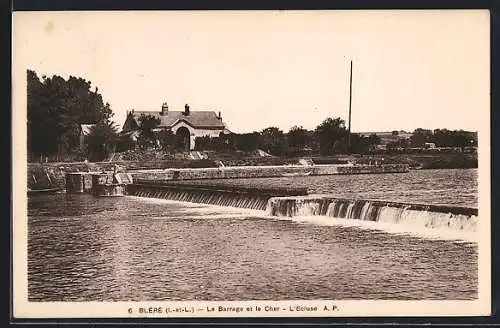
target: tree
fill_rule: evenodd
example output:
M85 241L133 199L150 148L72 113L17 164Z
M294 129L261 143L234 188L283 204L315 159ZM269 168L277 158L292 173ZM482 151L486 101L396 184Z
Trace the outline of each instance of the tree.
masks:
M474 143L474 140L470 137L469 137L465 131L461 130L457 131L455 131L454 136L454 145L457 147L464 148L470 146Z
M340 118L326 118L321 124L316 127L315 134L316 138L319 144L320 152L323 155L329 155L333 153L338 152L345 150L345 143L347 132L345 125L345 121Z
M175 136L172 132L171 130L162 129L158 134L157 137L163 150L166 151L170 152L174 150L175 144Z
M410 142L413 147L421 147L427 142L431 142L432 134L432 132L433 131L420 128L416 129L415 130L410 138Z
M118 136L116 144L116 150L117 152L121 152L135 149L136 143L131 136L132 135L126 134L118 135Z
M234 135L232 139L234 143L235 148L242 151L252 151L256 150L261 147L262 143L262 136L257 132L252 132L254 133L236 134Z
M48 112L44 106L44 87L43 85L34 71L28 70L27 73L27 128L28 152L33 153L36 155L45 155L57 152L57 143L55 142L58 137L54 135L54 131L51 127L55 124L52 119L48 114Z
M433 142L439 147L459 147L463 148L468 146L472 146L476 144L475 134L467 131L459 130L452 131L445 129L435 129L431 138L431 142Z
M370 134L369 138L368 136L369 144L372 145L377 145L381 143L381 139L378 135L374 134Z
M89 159L93 161L103 161L110 154L115 150L118 139L118 129L114 122L102 122L93 126L90 130L88 137L88 151Z
M351 150L353 153L357 153L362 154L369 152L375 145L380 144L381 139L378 135L372 134L369 136L360 135L356 133L352 134L351 135Z
M275 127L270 127L265 129L261 132L262 140L262 147L271 154L279 156L282 155L285 149L285 140L283 132L279 128Z
M156 140L157 140L155 136L154 130L158 127L161 122L159 118L151 115L147 115L141 114L138 119L139 123L139 134L138 141L141 147L146 147L150 145L154 145Z
M109 104L104 102L96 87L94 91L91 90L91 82L81 78L70 76L68 80L56 75L49 77L43 76L41 81L34 71L28 69L27 73L28 151L38 156L44 156L56 154L64 154L74 147L78 142L79 124L94 124L107 122L112 118L113 114Z
M298 149L302 149L310 143L310 138L307 130L305 129L301 126L293 126L289 131L287 135L287 138L288 146L292 148Z
M219 135L220 150L234 150L235 146L235 134L233 133L229 133L227 134L223 132L222 131Z

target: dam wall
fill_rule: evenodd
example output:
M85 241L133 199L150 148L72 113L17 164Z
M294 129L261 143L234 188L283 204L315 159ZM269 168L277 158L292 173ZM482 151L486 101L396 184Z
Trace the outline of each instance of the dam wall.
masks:
M135 180L145 181L152 180L162 181L181 180L216 179L256 178L269 177L275 177L299 175L309 175L313 176L324 175L351 174L372 174L395 173L405 173L409 171L408 166L403 164L393 164L389 165L325 165L303 166L260 166L207 168L199 169L178 169L156 170L143 170L130 172Z

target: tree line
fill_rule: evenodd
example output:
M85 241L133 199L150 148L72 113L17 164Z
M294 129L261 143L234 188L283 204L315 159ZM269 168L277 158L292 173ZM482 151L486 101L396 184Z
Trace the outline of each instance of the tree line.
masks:
M310 153L325 155L343 154L347 153L364 154L376 151L376 146L382 143L381 138L375 134L364 135L356 133L349 134L344 119L338 118L327 118L313 130L308 130L300 126L294 126L285 132L277 127L269 127L262 130L248 133L222 133L217 137L204 136L195 138L195 150L232 151L254 151L260 149L265 151L274 156L298 156ZM433 143L438 147L457 147L462 148L472 146L477 146L477 138L474 133L461 130L454 131L443 129L432 130L416 129L410 138L400 138L387 144L387 150L414 148L423 148L426 143ZM162 149L171 153L182 148L182 144L176 136L169 130L157 129L160 121L157 117L140 115L139 120L139 132L137 143L125 142L127 149L138 147L142 149L152 147ZM397 136L397 131L393 131L393 135Z
M155 148L170 152L176 152L182 144L170 130L159 129L160 120L156 117L142 115L139 119L139 128L137 140L133 140L130 135L118 134L119 129L112 120L113 114L110 104L105 102L97 87L92 87L91 82L79 77L71 76L67 79L57 75L38 77L34 71L28 69L27 74L28 154L34 159L49 156L63 157L69 155L76 155L80 158L87 158L93 161L103 160L112 152L138 148ZM252 151L261 149L275 156L294 156L310 153L325 155L345 153L368 153L381 143L381 138L375 134L363 135L348 132L344 120L339 117L328 117L312 131L297 125L285 132L277 127L270 127L249 133L238 133L221 134L217 137L199 137L195 139L195 150L235 151ZM409 139L400 138L386 145L388 149L420 147L429 142L435 143L437 147L458 147L477 146L477 140L471 132L441 129L435 130L416 129ZM80 124L93 124L83 149L80 146ZM397 136L397 130L392 133Z
M300 126L293 126L287 133L276 127L268 127L259 132L255 131L251 133L222 135L217 138L204 137L196 139L195 144L196 149L229 150L235 150L250 151L261 149L275 156L296 156L311 152L318 153L322 155L329 155L350 152L367 152L371 146L380 143L380 138L375 135L365 136L360 136L356 134L351 134L350 143L350 147L348 144L348 132L345 126L345 121L340 118L327 118L313 130L308 130Z
M253 151L260 149L276 156L298 156L310 153L325 155L343 154L347 153L364 154L378 151L376 147L382 143L381 138L375 134L364 135L357 133L349 133L344 120L338 118L327 118L313 130L308 130L300 126L294 126L285 132L277 127L269 127L259 131L239 134L233 133L226 134L222 133L217 137L204 136L195 138L195 150L232 151ZM418 128L413 132L410 138L397 138L398 130L391 133L398 140L387 143L387 148L389 152L399 149L416 148L424 148L426 143L433 143L438 147L454 147L463 148L471 146L477 146L477 138L475 133L461 130L452 131L445 129L427 130ZM178 148L178 142L172 132L163 130L154 133L160 121L152 116L143 116L139 117L140 125L140 133L138 143L141 148L155 146L165 150L172 151Z
M84 152L83 156L99 158L104 156L111 151L116 141L118 128L112 120L113 114L109 103L105 103L97 87L92 88L91 82L79 77L70 76L67 80L57 74L50 77L43 75L40 80L35 71L27 70L27 140L28 154L33 158L41 158L49 156L61 157L70 154L78 154ZM82 150L79 146L80 124L95 124L88 140L88 149Z
M387 149L397 149L418 148L422 148L427 144L431 143L440 148L454 148L477 147L477 133L461 130L437 129L433 130L418 128L412 134L409 138L401 138L396 141L389 142L387 145ZM397 131L393 131L393 135L397 135Z
M370 146L380 143L380 138L374 134L369 136L360 136L356 134L351 134L349 148L347 142L348 131L342 118L327 118L314 130L308 130L300 126L294 126L286 133L277 127L269 127L259 131L239 134L233 133L226 134L222 133L217 137L204 136L195 138L195 150L234 151L252 151L261 149L275 156L293 156L302 154L306 152L316 151L323 155L329 155L348 151L355 152L367 152ZM140 148L156 147L171 151L179 148L179 141L170 131L158 129L160 120L153 116L140 115L139 120L139 134L137 143Z

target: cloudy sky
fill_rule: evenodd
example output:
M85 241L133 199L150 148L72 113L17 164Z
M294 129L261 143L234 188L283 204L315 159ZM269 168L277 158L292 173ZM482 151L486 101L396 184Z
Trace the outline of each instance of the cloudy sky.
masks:
M22 12L14 14L13 28L14 90L25 77L25 69L33 69L40 75L80 76L93 82L115 113L115 122L123 124L127 110L160 110L162 102L167 101L171 109L181 109L188 102L193 110L221 111L224 120L234 132L260 130L269 126L277 126L286 131L295 124L312 129L328 116L347 118L349 95L349 61L354 61L353 76L352 131L388 131L396 129L412 130L419 127L477 130L489 119L489 17L487 11L320 11L308 12L269 11L264 12Z

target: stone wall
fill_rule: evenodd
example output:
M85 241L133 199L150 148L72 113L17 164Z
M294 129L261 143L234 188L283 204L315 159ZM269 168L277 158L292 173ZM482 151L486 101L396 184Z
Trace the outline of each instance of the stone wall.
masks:
M256 166L233 166L220 168L216 167L192 168L174 168L170 167L166 169L152 169L143 163L132 163L111 162L107 163L69 163L48 165L32 164L28 165L28 187L35 189L62 187L66 185L65 177L66 173L77 172L93 172L112 171L116 163L131 173L134 179L145 180L184 180L207 179L226 179L249 178L276 177L292 175L322 175L345 174L366 174L389 173L399 173L408 171L408 165L392 164L375 166L359 165L325 165L303 166L264 165ZM198 161L192 161L191 165Z
M122 172L116 173L106 172L108 173L90 172L79 172L77 173L67 173L65 178L66 182L66 192L71 194L78 193L93 192L96 190L103 189L102 186L121 185L128 185L133 183L133 179L131 174Z
M408 167L404 165L359 166L326 165L310 166L271 166L249 167L233 167L215 168L193 169L172 169L160 171L141 171L131 172L135 181L159 180L160 181L190 180L205 179L224 179L247 178L277 177L295 175L323 175L346 174L392 173L401 173L408 172Z

